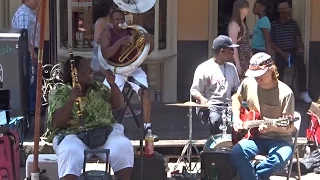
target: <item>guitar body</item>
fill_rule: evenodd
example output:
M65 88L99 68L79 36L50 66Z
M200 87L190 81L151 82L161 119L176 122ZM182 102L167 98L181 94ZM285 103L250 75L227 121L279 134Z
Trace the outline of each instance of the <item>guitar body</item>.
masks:
M232 132L232 141L233 145L237 144L240 140L244 138L248 139L252 138L256 136L258 132L258 128L252 128L248 130L240 130L237 132L236 133L233 129ZM260 119L260 113L256 111L251 111L243 107L241 107L240 112L240 119L244 122L248 121L252 121Z

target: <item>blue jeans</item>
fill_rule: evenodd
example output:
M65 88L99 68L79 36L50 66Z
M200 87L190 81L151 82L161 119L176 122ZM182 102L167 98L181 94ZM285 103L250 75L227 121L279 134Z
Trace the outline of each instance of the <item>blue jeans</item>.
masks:
M31 54L29 54L28 59L30 63L29 70L29 92L30 110L32 112L34 112L36 107L36 95L37 77L37 65L33 65L33 61L31 57ZM35 48L35 51L38 55L38 50L39 49Z
M267 139L255 138L257 139L250 140L244 139L234 146L230 154L232 162L240 176L242 180L256 180L260 179L264 180L268 180L273 173L282 171L285 168L293 153L293 145L288 142L282 140L272 139ZM264 160L254 167L250 161L257 155L268 155L268 159Z

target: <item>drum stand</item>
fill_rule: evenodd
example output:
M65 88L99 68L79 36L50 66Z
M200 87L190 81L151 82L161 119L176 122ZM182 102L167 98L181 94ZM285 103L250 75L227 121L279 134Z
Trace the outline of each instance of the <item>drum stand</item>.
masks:
M191 157L192 155L192 148L194 148L198 156L200 154L198 149L195 144L192 140L192 107L189 107L189 141L185 145L179 158L178 159L174 168L175 171L182 160L186 165L187 170L189 171L193 171L195 168L198 162L197 161L193 168L192 167L191 165L192 161ZM186 158L184 157L187 152L187 156Z

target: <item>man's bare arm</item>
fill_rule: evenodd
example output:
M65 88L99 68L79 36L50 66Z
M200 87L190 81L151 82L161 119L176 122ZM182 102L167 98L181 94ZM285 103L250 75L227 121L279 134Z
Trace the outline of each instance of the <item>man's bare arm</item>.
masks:
M154 50L154 36L153 36L150 34L148 34L149 38L150 48L148 55L149 54Z
M111 88L111 105L113 110L119 110L122 106L124 101L124 97L123 97L122 93L116 83L109 83Z
M105 59L108 59L114 55L120 47L121 45L119 41L115 42L114 44L110 46L111 42L111 38L110 31L111 30L107 29L102 33L100 40L100 43L102 54Z
M195 100L196 100L202 104L206 104L207 100L203 95L204 85L205 85L203 79L203 72L202 74L201 70L199 66L195 71L193 81L190 89L190 93Z
M71 118L72 114L72 110L74 102L74 100L70 99L69 99L66 104L62 107L56 110L53 115L52 120L53 129L54 128L62 128L66 127L68 123Z
M240 110L242 103L242 98L241 96L238 92L236 93L232 96L232 107L233 117L236 117L240 118ZM238 118L234 118L236 119Z
M101 36L103 32L106 29L107 25L106 21L103 19L98 19L96 23L95 24L94 30L95 28L94 35L94 41L99 44L100 42Z

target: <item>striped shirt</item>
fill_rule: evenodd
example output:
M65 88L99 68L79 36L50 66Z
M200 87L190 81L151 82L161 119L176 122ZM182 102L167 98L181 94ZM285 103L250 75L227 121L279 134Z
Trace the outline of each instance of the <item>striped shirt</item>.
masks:
M28 31L28 38L30 43L36 48L39 46L39 28L40 26L38 22L37 25L37 26L35 38L34 38L34 34L36 19L36 14L31 8L24 4L16 11L16 12L12 20L12 28L21 29L27 29ZM34 39L35 39L35 44L33 44Z
M282 23L278 20L276 20L271 23L271 28L270 33L271 39L276 46L281 49L284 50L295 48L296 48L296 37L299 36L300 36L300 32L298 24L294 20L290 20L290 21L286 23Z

